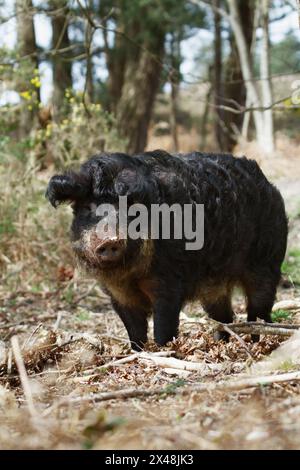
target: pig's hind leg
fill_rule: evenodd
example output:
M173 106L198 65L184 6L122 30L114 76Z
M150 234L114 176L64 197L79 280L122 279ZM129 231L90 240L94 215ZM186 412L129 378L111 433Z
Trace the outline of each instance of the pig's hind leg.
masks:
M144 346L147 341L147 328L148 330L147 311L142 311L138 309L125 307L121 305L116 301L112 298L112 304L116 312L121 319L128 333L131 344L132 349L138 351L143 350Z
M209 317L216 321L223 323L232 323L234 315L232 308L231 301L231 292L228 292L228 294L217 298L214 301L210 299L202 301L204 309L207 313ZM223 340L227 342L230 336L228 332L224 331L216 331L214 334L214 338L216 341Z
M258 317L266 322L272 322L271 313L275 298L277 286L280 279L280 269L272 269L267 267L254 270L248 273L244 283L244 287L247 298L247 321L256 321ZM252 341L259 341L259 335L252 335Z

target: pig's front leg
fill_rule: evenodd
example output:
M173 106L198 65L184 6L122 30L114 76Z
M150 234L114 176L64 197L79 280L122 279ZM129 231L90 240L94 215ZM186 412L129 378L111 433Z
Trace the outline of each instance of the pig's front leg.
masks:
M179 316L182 305L181 301L175 292L174 295L170 295L157 298L153 306L154 314L154 339L157 344L162 346L178 336L179 320Z
M136 310L132 308L125 307L121 305L116 301L112 298L112 304L116 312L121 319L128 333L131 344L132 349L139 351L143 349L145 344L147 341L147 328L148 330L147 313L144 311Z

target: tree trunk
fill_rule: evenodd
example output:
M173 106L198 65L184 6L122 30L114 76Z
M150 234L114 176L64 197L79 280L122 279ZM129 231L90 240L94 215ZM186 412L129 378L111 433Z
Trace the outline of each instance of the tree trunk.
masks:
M52 101L53 103L54 119L59 119L62 114L64 100L65 94L65 90L72 87L72 62L65 59L70 57L68 50L65 49L69 48L70 44L68 33L68 27L69 23L68 14L68 2L65 0L50 0L50 6L53 11L58 10L51 16L52 30L52 49L54 53L52 60L53 68L53 84L54 88ZM61 53L60 50L65 50Z
M93 72L93 63L92 58L89 54L86 61L86 88L88 99L88 100L91 104L94 100L94 91Z
M21 58L24 58L22 62L22 66L27 69L27 74L33 78L34 70L38 68L38 61L37 50L34 26L34 20L32 0L16 0L17 37L18 43L18 50ZM33 125L34 111L28 109L24 106L21 111L20 116L19 137L23 138L27 136ZM22 83L17 84L21 91L25 91L28 87L28 81L31 77L26 76L26 80ZM39 88L35 89L37 101L40 102L40 95Z
M239 12L237 6L237 0L227 0L229 8L230 14L229 18L233 32L234 33L239 55L243 77L247 92L249 102L253 108L260 108L262 104L256 85L253 72L250 55L245 36L242 27ZM253 111L257 142L263 149L265 144L264 127L264 114L262 110L257 109Z
M86 61L85 89L85 90L89 103L92 103L94 100L94 94L93 65L92 48L93 31L91 26L89 23L86 25L85 36L85 47L87 56ZM92 0L88 0L88 7L90 12L94 11L93 10L93 4Z
M103 29L103 33L105 45L106 58L107 66L109 74L108 81L108 108L110 112L116 113L118 104L122 94L122 90L124 82L126 63L126 57L127 49L124 43L124 39L121 35L117 34L115 38L115 43L113 48L109 48L107 38L107 32ZM121 25L117 30L122 30Z
M223 129L222 123L224 122L224 113L220 106L222 102L222 40L221 33L222 31L220 14L214 10L214 94L215 114L216 118L214 124L214 126L216 141L220 150L223 150L224 146L224 142ZM220 7L220 0L213 0L213 5L216 9Z
M124 10L121 9L121 3L116 2L117 7L114 13L115 29L120 33L114 34L114 41L113 45L109 45L107 18L111 12L111 5L104 2L100 1L99 6L99 10L100 20L104 27L102 31L107 70L108 70L107 91L107 110L115 114L117 111L117 106L121 96L124 82L125 70L126 65L127 49L131 47L130 41L122 35L128 33L125 20L124 19ZM134 30L135 25L133 24L129 29L129 32L134 38L138 32Z
M260 96L254 76L249 52L246 41L245 35L242 29L241 22L237 6L237 0L227 0L230 13L229 19L235 36L241 64L241 68L247 91L247 102L254 108L259 108L253 110L253 115L256 133L257 142L266 153L272 153L274 149L273 115L272 108L272 93L270 80L269 59L269 36L268 32L269 12L269 0L261 0L261 15L263 30L261 60L261 76L263 84L262 87L262 98Z
M260 72L262 87L262 103L264 108L268 108L272 105L273 99L272 86L270 76L270 58L269 35L269 0L261 0L260 6L261 12L262 40L260 68ZM274 137L273 113L272 108L264 110L264 130L265 148L268 153L273 153L275 146Z
M171 39L170 47L171 63L172 70L171 71L171 103L170 122L171 132L173 143L173 149L175 152L178 151L179 146L178 137L178 128L177 124L178 106L179 85L180 79L180 65L181 61L180 44L180 39L179 34L173 33Z
M142 47L134 46L136 53L128 55L122 92L117 108L117 118L119 131L127 140L127 151L131 153L136 153L141 152L145 149L147 142L148 130L151 118L153 106L158 89L161 75L162 63L162 59L164 51L164 33L157 30L151 34L151 38L144 42Z
M172 80L171 83L171 105L170 122L171 132L173 143L173 151L177 152L179 148L178 135L177 117L178 109L178 93L179 87L177 83Z
M210 104L211 95L213 90L213 86L211 85L210 84L206 94L205 100L205 104L202 117L201 116L200 137L200 147L201 151L204 151L206 146L207 132L207 124L209 116L210 111L209 102Z
M230 40L231 50L225 65L224 81L225 81L224 91L225 103L227 105L230 99L235 107L235 105L242 107L246 106L246 89L240 64L240 60L234 35L231 35ZM242 27L245 37L249 56L251 59L251 48L253 35L254 19L254 13L255 9L253 4L253 0L238 0L238 8ZM224 121L226 124L227 132L224 136L224 147L226 151L231 151L236 144L238 139L238 136L242 130L244 118L243 114L235 114L225 110L224 115Z

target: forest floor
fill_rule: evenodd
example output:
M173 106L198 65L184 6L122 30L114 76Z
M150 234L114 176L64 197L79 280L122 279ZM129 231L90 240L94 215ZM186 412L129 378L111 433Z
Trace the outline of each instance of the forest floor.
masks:
M208 320L199 304L188 305L182 314L179 339L163 348L158 348L150 341L146 353L134 354L130 350L126 333L120 321L112 311L109 301L93 280L77 278L67 267L60 271L61 280L60 287L39 292L26 289L9 292L3 284L0 288L0 408L1 412L0 449L223 449L300 449L300 333L296 331L292 337L264 334L258 343L253 343L249 335L231 336L228 343L213 341L214 324ZM291 171L283 172L275 178L285 198L290 220L289 246L284 268L286 282L279 289L276 301L291 300L274 306L273 319L278 323L300 325L300 177L291 164ZM246 321L244 299L237 292L234 303L237 321Z

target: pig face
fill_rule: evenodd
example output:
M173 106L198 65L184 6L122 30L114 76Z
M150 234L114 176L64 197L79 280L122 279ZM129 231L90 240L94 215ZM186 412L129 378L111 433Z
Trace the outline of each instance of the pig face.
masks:
M112 227L116 228L114 222L117 222L118 212L114 205L110 205L112 214L108 211L105 215L101 216L96 212L98 207L96 202L88 203L72 203L73 219L71 227L71 238L74 251L78 258L86 267L104 269L116 266L125 261L126 247L125 239L120 237L116 230L112 231ZM116 219L111 221L112 218Z
M73 219L71 227L71 240L74 251L80 263L88 270L109 270L122 266L128 267L133 262L142 248L143 241L139 239L133 240L126 236L126 227L120 225L119 197L126 196L127 205L135 203L151 204L151 187L156 183L145 178L143 170L132 165L132 161L126 156L119 155L115 159L114 155L95 157L82 166L78 173L70 172L52 177L49 183L46 195L50 202L55 207L64 202L70 202L73 212Z

